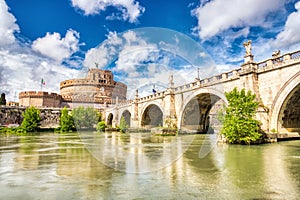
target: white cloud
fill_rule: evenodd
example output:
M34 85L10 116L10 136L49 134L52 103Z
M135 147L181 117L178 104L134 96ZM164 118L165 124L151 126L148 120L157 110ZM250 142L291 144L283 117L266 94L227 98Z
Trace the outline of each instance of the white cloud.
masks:
M0 0L0 20L1 18L0 25L0 46L8 45L14 43L15 39L14 34L15 32L19 32L19 27L16 23L16 19L9 11L9 9L5 1L4 0Z
M42 78L47 82L43 90L46 91L59 93L59 83L64 80L77 77L80 71L78 70L68 68L54 62L45 58L42 58L31 50L30 47L19 47L19 49L12 51L8 49L5 50L1 49L0 52L0 71L2 75L0 79L1 91L7 95L7 99L11 101L15 100L14 96L16 92L17 96L19 92L26 90L33 90L37 91L40 90L40 82Z
M149 44L143 39L137 36L135 32L129 31L120 36L115 32L111 32L107 35L107 39L99 46L95 48L90 49L86 54L84 64L87 68L95 67L95 63L97 63L99 68L106 68L113 62L117 63L114 70L118 71L122 71L133 72L140 63L145 60L156 59L152 57L151 52L158 50L154 44Z
M85 67L91 68L95 67L95 62L99 66L97 67L101 69L105 68L109 61L111 61L113 58L117 53L118 49L123 42L121 38L118 36L116 32L109 32L108 36L107 34L107 39L100 45L98 47L89 49L85 56L84 62L83 63Z
M273 45L278 48L291 46L295 44L300 42L300 36L299 32L300 28L300 1L298 1L295 5L296 11L290 14L287 19L284 28L284 30L282 31L277 35L275 40L273 41Z
M36 39L32 44L32 48L43 55L53 59L60 63L65 59L69 58L72 54L79 50L79 33L73 30L68 30L64 38L61 38L61 35L58 33L52 33L54 34L47 33L45 37Z
M213 0L200 6L192 11L192 14L197 17L198 21L198 25L195 29L201 39L205 40L214 36L228 29L233 27L237 28L241 28L247 26L261 26L265 27L270 25L266 19L266 16L270 13L282 8L284 4L284 0L243 0L245 1L237 0L228 0L225 2L222 0ZM245 35L248 32L244 32Z
M121 18L125 21L128 21L127 20L132 23L137 21L137 19L145 10L146 9L138 4L140 3L134 0L92 0L88 1L84 0L72 0L72 6L83 11L85 15L91 15L98 14L102 11L106 10L110 6L114 7L120 12L121 16L115 13L108 17L108 19L115 19Z
M42 78L47 82L43 90L46 91L59 93L59 83L64 80L77 77L81 71L68 68L51 59L41 56L34 51L30 45L24 44L20 45L21 42L16 39L13 33L19 31L19 27L16 23L16 19L12 14L8 12L8 8L4 0L0 0L0 48L0 93L4 92L8 101L18 100L18 93L25 90L33 90L37 91L40 90L40 84ZM79 37L75 31L69 30L64 39L57 35L47 41L43 40L45 46L48 46L47 42L53 42L56 44L53 47L57 51L61 48L55 48L63 46L66 50L58 51L63 54L64 54L63 58L66 58L68 54L77 51L78 47L78 37ZM53 49L48 49L51 56Z

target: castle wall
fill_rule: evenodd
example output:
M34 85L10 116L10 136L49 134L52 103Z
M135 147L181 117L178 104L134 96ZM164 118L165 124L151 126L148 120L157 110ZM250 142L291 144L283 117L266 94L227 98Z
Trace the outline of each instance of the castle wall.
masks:
M30 106L39 107L51 107L56 108L60 107L61 103L61 97L59 94L53 93L44 92L38 91L39 92L33 91L26 91L24 92L20 92L19 95L19 105L22 106L26 107Z
M19 107L15 107L1 106L0 109L0 125L2 126L12 124L21 124L23 119L22 113L25 111L25 108ZM41 127L59 127L60 109L58 108L40 108L40 116L42 121L41 122Z

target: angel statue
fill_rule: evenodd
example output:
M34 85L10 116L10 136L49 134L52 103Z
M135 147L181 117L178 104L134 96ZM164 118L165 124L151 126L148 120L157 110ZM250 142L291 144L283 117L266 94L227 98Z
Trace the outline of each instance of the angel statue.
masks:
M248 42L244 42L244 44L243 44L246 50L246 56L252 55L251 50L252 49L251 46L252 41L250 40L246 41Z

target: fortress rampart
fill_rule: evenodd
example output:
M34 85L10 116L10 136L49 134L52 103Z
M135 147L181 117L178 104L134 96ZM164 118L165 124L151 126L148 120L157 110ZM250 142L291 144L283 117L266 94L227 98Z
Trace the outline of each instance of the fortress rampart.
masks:
M23 119L22 113L25 111L25 108L23 107L0 106L0 126L8 126L12 124L16 124L20 125L22 123ZM40 123L41 127L58 127L59 125L59 121L61 109L59 108L39 108L40 112L41 121Z
M124 102L126 99L127 90L127 86L123 83L114 81L114 78L112 72L108 70L90 69L85 79L73 79L62 81L60 84L60 94L44 92L40 91L39 92L33 91L27 91L19 93L19 105L24 107L28 106L43 107L53 107L53 108L66 106L71 108L78 105L99 107L98 108L104 107L109 104L113 104L117 102Z
M56 107L60 107L61 103L61 97L60 95L55 93L51 93L39 91L25 91L19 93L19 105L22 106L26 106L33 105L37 107L51 107L55 108Z

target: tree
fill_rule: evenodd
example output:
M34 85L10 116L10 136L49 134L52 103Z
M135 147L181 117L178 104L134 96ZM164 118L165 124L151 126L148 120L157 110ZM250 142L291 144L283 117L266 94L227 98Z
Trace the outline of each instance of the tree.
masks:
M66 132L71 131L74 127L74 122L73 118L71 114L65 106L61 111L60 122L59 120L60 126L60 131L62 132Z
M98 122L96 129L96 130L100 132L105 131L106 125L104 121L99 121L101 122Z
M225 95L228 102L228 106L225 110L225 115L223 121L223 126L221 132L227 139L229 143L248 144L256 141L261 138L262 134L259 133L260 127L260 122L254 118L257 109L259 104L255 99L255 94L252 94L251 91L245 92L245 88L239 91L235 88L230 92L226 92Z
M5 93L2 93L1 96L0 101L0 105L6 105L6 102Z
M41 121L40 112L39 110L32 106L27 108L26 108L25 112L22 113L23 119L21 126L22 129L26 132L33 132L38 130L40 121Z
M128 127L128 126L125 120L124 116L122 116L119 124L119 127L118 127L121 132L124 133L125 133Z
M97 111L97 110L92 107L89 107L85 108L82 106L73 109L72 114L74 121L75 124L77 128L82 129L82 128L91 129L95 127L93 126L96 126L100 118L100 114Z

